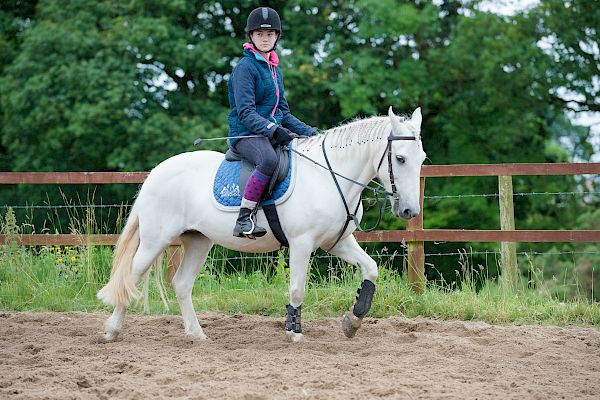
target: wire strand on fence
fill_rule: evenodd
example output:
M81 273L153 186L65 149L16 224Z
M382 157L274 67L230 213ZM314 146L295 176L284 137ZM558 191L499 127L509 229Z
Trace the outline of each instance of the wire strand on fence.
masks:
M569 255L578 254L593 254L597 255L600 254L600 251L573 251L551 252L525 251L517 252L517 255L560 255L571 254ZM454 256L465 255L465 252L451 252L447 253L426 253L425 256ZM475 251L471 252L468 252L467 255L498 255L502 254L498 251Z
M133 206L129 204L80 204L78 205L2 205L0 208L6 209L10 208L15 209L56 209L79 208L130 208ZM583 192L579 191L572 191L570 192L521 192L512 194L514 197L560 195L583 195L600 194L600 191L587 191ZM473 194L451 195L427 195L423 197L426 199L445 199L456 198L499 197L499 193L490 193L486 194ZM362 199L365 201L376 201L381 199L367 197Z
M513 193L513 196L518 196L522 197L527 196L550 195L581 195L600 194L600 191L587 191L585 192L525 192ZM489 197L499 197L499 193L490 193L488 194L475 194L453 195L425 195L424 198L427 199L437 199L460 198ZM362 200L368 200L373 201L377 198L365 198Z
M9 209L7 208L18 209L50 209L85 208L130 208L132 205L108 204L107 205L101 204L100 205L94 204L85 205L79 204L81 205L24 205L26 206L18 205L10 206L8 205L0 206L0 208Z
M600 251L565 251L549 252L527 251L517 252L517 255L525 256L530 255L578 255L587 254L600 255ZM234 261L260 259L278 259L279 255L254 255L252 256L240 256L215 258L208 257L212 261ZM385 254L367 254L373 258L389 258L404 257L408 254L404 252L395 252L397 253ZM425 253L426 258L427 257L465 256L464 252L448 252L446 253ZM500 255L500 251L471 251L466 253L468 255ZM313 258L320 259L329 259L338 258L337 256L331 255L314 255Z

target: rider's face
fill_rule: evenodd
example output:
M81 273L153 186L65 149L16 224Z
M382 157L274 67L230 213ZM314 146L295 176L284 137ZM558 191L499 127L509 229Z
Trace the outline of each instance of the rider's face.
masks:
M258 50L262 52L267 52L271 50L274 46L278 38L277 32L273 30L259 29L254 31L249 35L252 41Z

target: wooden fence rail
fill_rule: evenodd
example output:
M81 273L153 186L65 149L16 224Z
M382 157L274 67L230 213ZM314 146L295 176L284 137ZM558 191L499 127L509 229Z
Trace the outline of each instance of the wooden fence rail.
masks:
M424 165L421 172L421 211L423 207L425 178L472 176L497 176L499 180L500 208L501 212L501 230L427 229L423 229L423 213L409 221L406 230L359 232L354 233L359 242L407 242L409 263L408 278L412 288L417 292L422 292L425 283L424 262L424 242L433 241L460 242L500 242L514 245L502 246L501 257L502 274L510 281L516 280L516 253L514 242L591 242L600 243L600 230L515 230L512 189L512 175L567 175L600 174L600 163L557 163L551 164L531 163L529 164L474 164L452 165ZM0 184L92 184L141 183L147 178L148 172L0 172ZM19 236L13 239L23 245L114 245L119 235L53 235L33 234ZM5 235L0 235L0 244L5 243L7 239Z

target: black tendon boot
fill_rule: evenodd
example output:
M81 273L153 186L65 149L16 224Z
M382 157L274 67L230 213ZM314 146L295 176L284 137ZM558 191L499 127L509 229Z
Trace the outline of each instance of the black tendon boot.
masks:
M268 231L264 228L256 225L254 221L251 209L247 208L240 208L239 214L236 223L235 227L233 231L233 236L240 237L247 237L252 239L264 236Z

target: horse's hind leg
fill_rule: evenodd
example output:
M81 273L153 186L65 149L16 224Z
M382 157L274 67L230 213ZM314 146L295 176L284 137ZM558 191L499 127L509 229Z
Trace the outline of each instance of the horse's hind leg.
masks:
M172 281L178 299L180 304L181 312L184 324L185 334L190 337L203 340L207 338L204 333L199 323L192 301L191 295L195 280L198 273L205 261L209 251L212 246L212 242L204 235L197 233L187 233L181 236L181 240L184 246L184 258Z
M349 311L345 315L342 322L344 333L347 337L353 337L358 329L361 325L363 317L367 314L371 306L371 302L375 292L375 282L378 276L377 265L375 261L359 246L353 235L349 235L341 241L332 249L329 252L341 258L351 264L360 267L363 279L361 286L358 291L358 295L355 302Z
M105 327L105 335L98 340L101 342L110 342L115 341L117 337L121 331L123 327L126 306L119 305L114 308L112 315L105 321L104 329Z
M132 274L131 278L136 285L146 272L160 252L163 251L166 245L142 237L138 248L132 262ZM101 341L104 342L110 342L115 340L123 328L126 309L126 305L116 305L112 314L105 323L105 334Z

